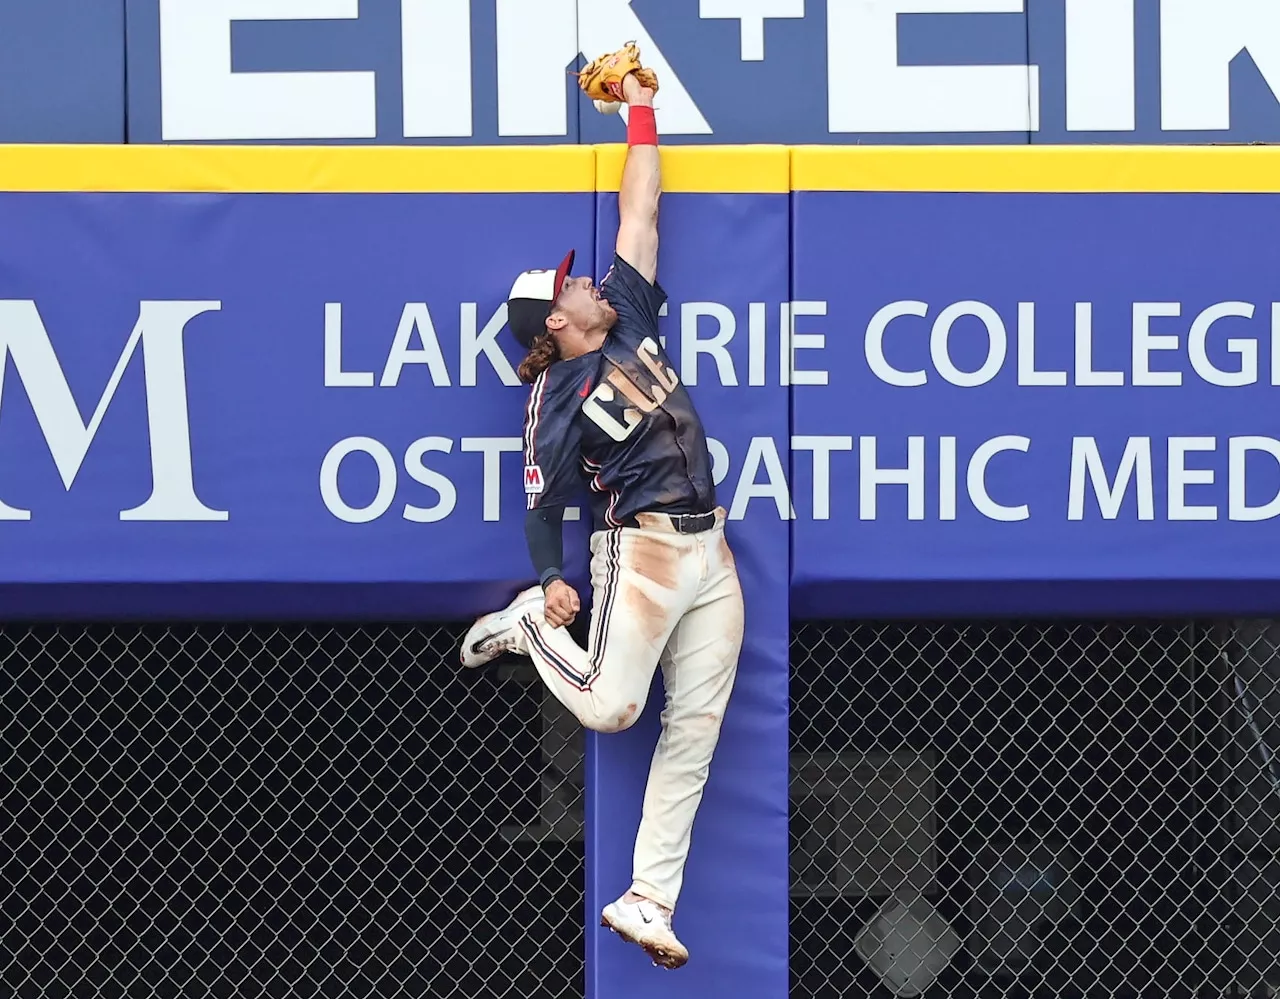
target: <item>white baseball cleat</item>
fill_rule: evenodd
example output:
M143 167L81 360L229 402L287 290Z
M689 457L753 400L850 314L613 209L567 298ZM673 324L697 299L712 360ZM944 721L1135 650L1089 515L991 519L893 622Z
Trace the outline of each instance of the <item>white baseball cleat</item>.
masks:
M672 931L671 914L648 899L630 902L624 896L604 907L601 923L624 939L641 947L657 966L672 969L680 968L688 959L688 951Z
M476 620L463 639L459 652L460 661L463 667L474 668L484 665L507 651L524 652L523 636L516 624L530 609L540 612L544 599L543 587L536 585L519 593L506 608L482 616Z

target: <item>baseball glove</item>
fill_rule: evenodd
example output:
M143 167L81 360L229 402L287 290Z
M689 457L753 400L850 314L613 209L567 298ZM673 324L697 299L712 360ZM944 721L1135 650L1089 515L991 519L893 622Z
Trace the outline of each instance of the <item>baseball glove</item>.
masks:
M657 74L641 65L639 49L633 40L617 51L599 56L577 74L580 88L589 98L610 103L622 102L622 81L630 73L634 72L639 82L656 93L658 87Z

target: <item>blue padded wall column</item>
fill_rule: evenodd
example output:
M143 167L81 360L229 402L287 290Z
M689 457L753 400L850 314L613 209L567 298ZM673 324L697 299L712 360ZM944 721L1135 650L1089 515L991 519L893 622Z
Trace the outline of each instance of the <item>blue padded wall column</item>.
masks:
M689 963L675 973L653 967L646 955L599 925L601 908L630 885L633 845L664 697L660 670L640 721L625 733L587 736L587 995L599 999L662 994L667 999L732 996L738 999L785 999L788 987L788 506L782 472L789 466L788 394L779 366L779 325L789 293L789 155L783 147L693 148L665 149L658 277L669 296L663 331L665 346L702 414L718 455L718 501L731 513L727 531L744 585L748 621L738 676L694 830L684 886L676 912L676 930L690 950ZM613 257L617 227L617 193L626 147L608 146L597 149L596 278L603 277ZM729 315L735 327L718 361L715 352L692 353L689 340L710 341L728 330Z

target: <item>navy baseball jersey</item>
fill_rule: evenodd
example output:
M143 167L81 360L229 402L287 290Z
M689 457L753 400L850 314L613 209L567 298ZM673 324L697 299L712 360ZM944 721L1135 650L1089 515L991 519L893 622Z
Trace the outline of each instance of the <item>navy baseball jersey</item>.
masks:
M625 526L637 512L704 513L716 507L709 452L701 420L658 339L658 313L667 296L658 283L652 284L617 254L599 290L618 315L600 350L551 364L532 384L524 418L524 480L529 510L570 504L585 482L589 491L594 530Z

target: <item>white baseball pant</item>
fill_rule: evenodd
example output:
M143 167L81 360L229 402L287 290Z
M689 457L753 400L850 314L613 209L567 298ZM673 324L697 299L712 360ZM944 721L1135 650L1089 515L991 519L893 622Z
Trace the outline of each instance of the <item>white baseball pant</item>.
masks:
M578 645L565 629L549 627L537 606L519 622L521 652L529 655L547 686L584 726L609 734L629 728L642 713L657 665L662 667L665 691L660 735L652 758L634 850L632 891L673 910L681 889L692 829L735 678L744 629L744 604L735 561L724 534L725 510L717 507L714 526L698 534L677 534L666 515L646 513L636 517L641 526L594 532L590 539L593 597L587 650Z

